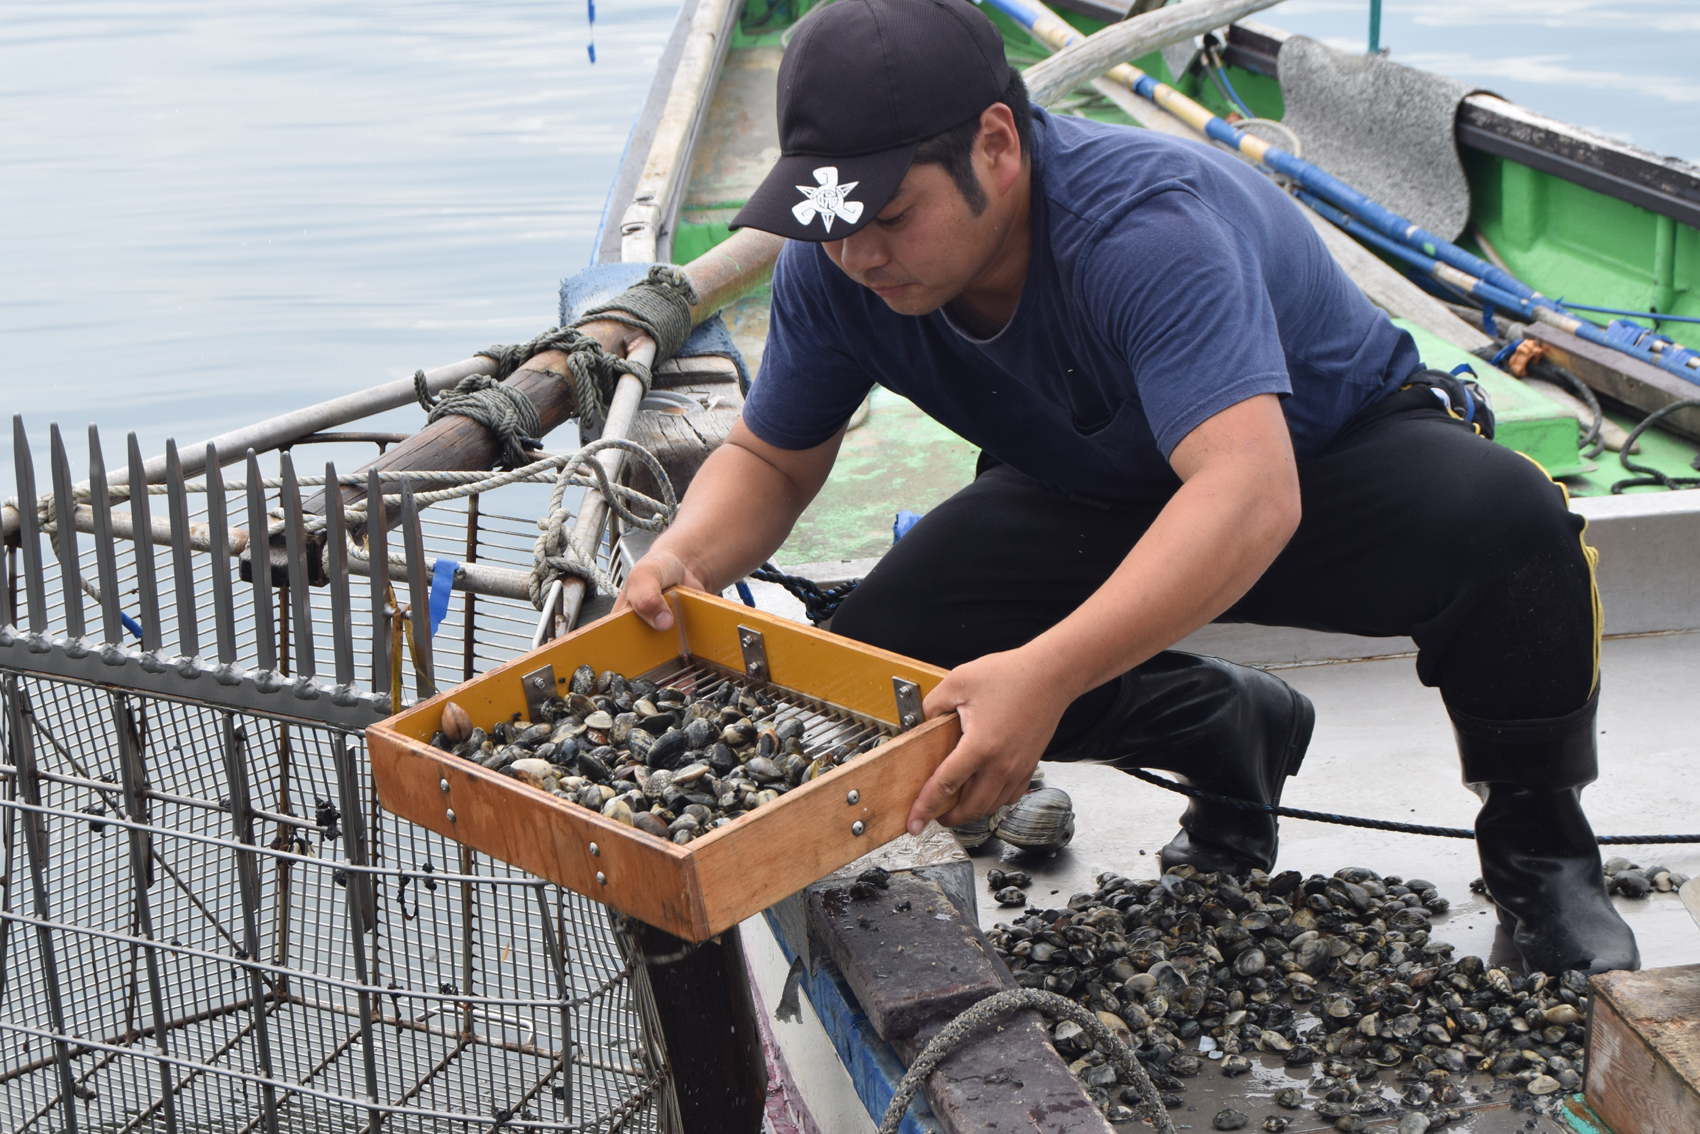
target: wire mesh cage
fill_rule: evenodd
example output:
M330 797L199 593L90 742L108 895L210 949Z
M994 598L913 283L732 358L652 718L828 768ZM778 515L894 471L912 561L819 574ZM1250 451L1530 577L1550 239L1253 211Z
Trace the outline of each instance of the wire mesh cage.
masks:
M106 485L97 436L91 431L90 482L75 486L57 430L50 455L51 500L38 501L27 440L18 429L19 503L0 581L0 723L5 745L0 790L0 1124L10 1130L253 1130L672 1129L671 1079L647 984L602 907L382 811L364 757L363 728L391 709L396 675L408 692L467 677L530 645L537 616L527 601L457 586L429 629L418 610L439 558L488 563L484 578L528 566L532 522L506 518L475 497L421 512L404 500L397 586L353 587L337 492L325 496L330 520L322 549L299 540L303 488L288 466L264 482L252 457L242 486L172 477L153 493L158 522ZM240 571L238 542L283 527L287 540L253 539L275 562ZM129 486L145 497L147 479L132 439ZM273 542L287 559L279 586ZM230 523L247 502L247 532Z

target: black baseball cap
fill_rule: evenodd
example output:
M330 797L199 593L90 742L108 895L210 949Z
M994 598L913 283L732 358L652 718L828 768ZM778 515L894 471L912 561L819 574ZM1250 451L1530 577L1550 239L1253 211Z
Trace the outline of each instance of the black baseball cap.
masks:
M798 240L816 242L840 239L869 224L897 191L921 142L975 117L1001 98L1011 76L1001 33L969 0L832 0L800 21L778 72L778 123L782 157L732 221L731 228L750 227Z

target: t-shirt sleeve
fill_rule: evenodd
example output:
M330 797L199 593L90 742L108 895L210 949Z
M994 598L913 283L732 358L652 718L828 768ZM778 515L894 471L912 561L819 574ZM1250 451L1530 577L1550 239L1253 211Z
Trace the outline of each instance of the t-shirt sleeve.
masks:
M1251 242L1231 223L1190 192L1169 189L1139 203L1110 226L1094 254L1083 259L1079 293L1089 297L1093 319L1128 363L1147 422L1164 458L1199 424L1230 406L1265 392L1285 396L1292 392L1275 313Z
M782 251L775 266L768 333L759 373L743 406L743 422L757 437L781 449L796 450L811 448L831 439L849 419L872 388L872 379L844 347L841 326L833 314L833 280L825 273L838 271L816 244L791 242Z

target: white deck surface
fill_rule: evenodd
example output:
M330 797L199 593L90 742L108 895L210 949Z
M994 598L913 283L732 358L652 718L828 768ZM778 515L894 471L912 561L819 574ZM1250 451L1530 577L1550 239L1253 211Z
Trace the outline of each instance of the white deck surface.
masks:
M1461 785L1451 729L1437 691L1418 684L1412 657L1285 668L1280 674L1314 701L1318 715L1315 736L1300 775L1289 781L1282 803L1293 807L1451 827L1471 827L1477 799ZM1607 640L1602 655L1601 777L1583 796L1597 834L1700 833L1700 633ZM1077 812L1077 832L1072 845L1048 860L1018 862L1036 878L1028 897L1036 907L1062 907L1072 893L1093 889L1096 873L1111 869L1135 877L1155 877L1157 851L1174 833L1186 800L1103 766L1047 763L1046 782L1070 791ZM1278 868L1330 874L1345 865L1433 881L1453 904L1450 915L1435 920L1435 935L1466 953L1490 956L1495 924L1493 912L1467 885L1480 874L1473 842L1387 833L1284 819ZM1672 892L1639 900L1615 899L1639 938L1645 967L1700 963L1700 932ZM1700 876L1700 845L1604 847L1641 865L1657 864ZM985 928L1010 915L996 906L982 881L980 919ZM980 877L1010 851L994 843L974 858Z

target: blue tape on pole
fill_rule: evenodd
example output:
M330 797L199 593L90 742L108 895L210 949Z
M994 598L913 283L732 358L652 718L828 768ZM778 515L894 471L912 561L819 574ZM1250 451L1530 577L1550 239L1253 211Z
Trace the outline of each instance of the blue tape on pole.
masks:
M133 636L139 640L144 638L143 629L139 623L125 612L120 611L120 619L122 624Z
M757 605L752 592L747 582L740 580L735 585L736 592L743 603L747 606L752 608Z
M461 564L441 556L436 562L430 589L429 610L431 631L434 636L442 620L446 616L455 576Z

